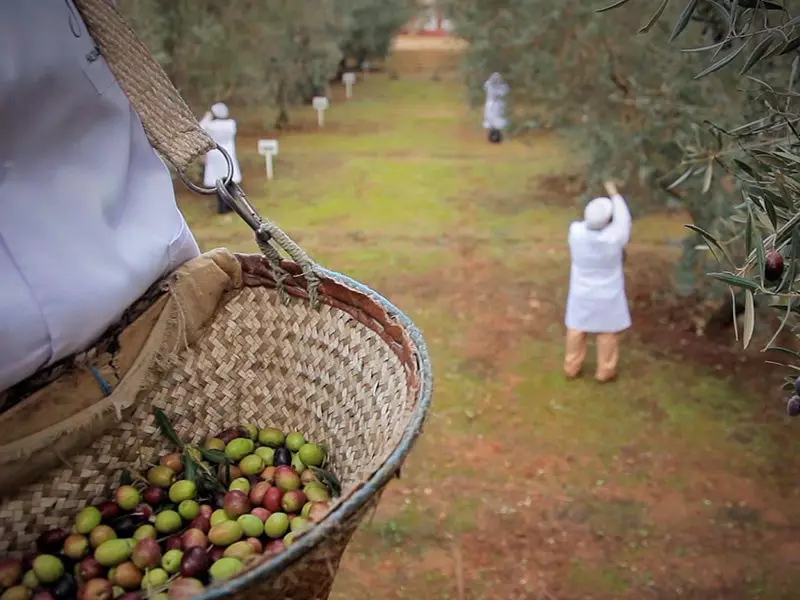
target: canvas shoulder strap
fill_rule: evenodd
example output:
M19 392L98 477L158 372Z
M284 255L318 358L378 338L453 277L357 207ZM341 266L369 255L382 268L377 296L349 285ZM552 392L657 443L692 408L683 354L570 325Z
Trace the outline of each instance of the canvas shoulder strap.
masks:
M200 126L195 116L155 59L109 0L74 0L76 5L100 51L138 114L151 144L178 172L184 172L191 162L214 147L214 142Z

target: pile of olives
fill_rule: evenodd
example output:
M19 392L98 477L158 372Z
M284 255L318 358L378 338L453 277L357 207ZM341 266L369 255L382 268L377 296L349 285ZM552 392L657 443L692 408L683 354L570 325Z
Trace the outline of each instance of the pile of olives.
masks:
M188 476L184 454L168 454L138 479L116 489L113 499L83 508L76 516L72 528L47 531L38 538L36 551L20 559L0 560L0 600L180 600L202 593L206 585L233 577L252 563L280 554L302 534L325 517L329 510L332 490L322 471L326 458L325 448L308 442L300 432L285 434L278 429L248 425L225 431L205 441L203 450L225 454L218 467L219 492L209 495Z

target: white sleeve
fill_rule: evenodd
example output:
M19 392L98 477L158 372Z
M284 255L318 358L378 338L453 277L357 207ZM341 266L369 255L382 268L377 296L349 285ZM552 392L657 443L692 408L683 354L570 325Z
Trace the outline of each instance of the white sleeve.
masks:
M210 112L206 112L203 117L199 122L199 124L202 128L207 129L208 124L212 122L213 121L213 117L211 113Z
M626 202L622 196L618 194L611 197L613 205L613 220L608 226L605 231L606 235L622 246L625 246L629 242L631 230L631 215Z

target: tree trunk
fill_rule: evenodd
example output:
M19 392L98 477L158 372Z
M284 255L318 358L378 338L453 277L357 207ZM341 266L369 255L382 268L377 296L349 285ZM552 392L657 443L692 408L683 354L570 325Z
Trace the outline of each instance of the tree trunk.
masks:
M281 129L289 124L289 118L287 104L287 99L286 78L283 76L278 86L276 103L278 107L279 111L275 124L276 129Z

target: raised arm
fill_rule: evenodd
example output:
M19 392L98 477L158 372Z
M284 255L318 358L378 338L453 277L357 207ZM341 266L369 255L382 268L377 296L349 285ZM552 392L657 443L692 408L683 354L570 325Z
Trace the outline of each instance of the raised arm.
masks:
M200 126L204 128L213 120L213 116L211 112L207 111L199 122Z
M626 202L619 193L614 183L610 181L605 183L606 190L613 204L613 220L606 229L605 233L623 246L627 245L630 238L631 226L632 221L630 212Z

